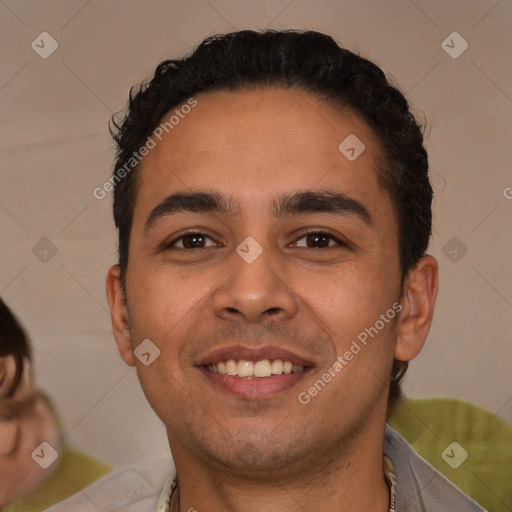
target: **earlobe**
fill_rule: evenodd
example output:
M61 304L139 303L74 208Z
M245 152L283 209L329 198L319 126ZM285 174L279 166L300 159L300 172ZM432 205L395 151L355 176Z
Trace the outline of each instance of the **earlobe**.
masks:
M111 313L111 319L113 332L120 356L127 365L131 366L135 366L134 357L131 344L131 333L128 312L125 297L122 289L120 277L120 269L118 265L114 265L109 270L106 279L106 291Z
M415 268L410 271L404 284L404 290L402 298L402 309L399 322L397 342L395 353L395 359L402 361L409 361L418 355L424 344L431 325L438 288L438 264L435 258L427 255L421 258Z

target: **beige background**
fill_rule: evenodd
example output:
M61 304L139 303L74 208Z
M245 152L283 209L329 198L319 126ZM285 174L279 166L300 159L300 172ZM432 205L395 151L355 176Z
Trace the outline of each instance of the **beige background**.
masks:
M25 1L1 0L0 5L1 60L0 75L0 218L1 240L0 293L24 321L34 340L39 382L57 402L66 426L66 438L77 446L117 464L162 455L168 449L164 429L143 398L134 370L120 362L113 340L104 289L105 270L116 260L115 234L110 213L110 196L99 202L91 193L109 177L113 149L106 126L111 113L124 108L129 87L149 75L160 60L181 56L208 35L244 28L307 28L328 32L345 46L370 58L397 80L418 111L425 111L431 132L427 140L436 192L434 237L430 252L440 261L441 286L436 315L427 346L408 371L407 391L410 396L456 396L478 403L512 422L512 385L510 373L512 354L512 268L512 201L504 195L512 196L511 145L512 83L512 2L491 0L287 1L184 0L174 1ZM42 31L50 33L60 46L45 60L30 47ZM470 44L467 50L455 60L440 45L455 30ZM32 250L42 237L50 239L58 251L46 263L39 260ZM467 253L454 263L442 251L453 236L467 247Z

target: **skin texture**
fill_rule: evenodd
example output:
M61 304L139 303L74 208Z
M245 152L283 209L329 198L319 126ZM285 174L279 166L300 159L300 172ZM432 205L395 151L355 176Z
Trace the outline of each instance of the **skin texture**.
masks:
M14 395L8 399L0 399L0 506L2 507L39 487L52 473L56 465L43 469L33 460L31 454L42 442L49 442L55 449L59 449L58 428L55 416L42 394L35 388L33 370L30 361L26 360L22 380ZM0 358L0 397L5 392L15 373L15 364L14 357L10 355Z
M252 511L388 510L390 496L383 476L382 451L389 377L393 359L410 360L420 351L430 327L438 284L437 261L427 255L407 277L401 297L397 223L390 197L377 183L375 164L378 147L370 129L358 116L298 90L269 88L261 90L230 92L217 91L196 95L198 104L142 161L132 228L126 282L127 296L122 293L117 265L107 275L107 293L112 314L113 329L120 355L127 364L136 367L144 393L166 428L180 483L180 510ZM233 395L210 381L196 365L210 350L241 344L248 347L271 345L285 348L306 359L313 367L292 386L267 398L252 399ZM324 190L342 192L364 204L374 221L370 227L357 214L339 216L324 212L292 214L276 219L269 206L275 195ZM173 192L214 191L239 201L236 215L185 212L162 217L146 232L143 227L151 211ZM400 318L388 323L307 405L298 402L298 394L309 389L351 346L352 341L398 301L402 304ZM337 148L349 134L355 134L367 147L352 163ZM235 250L247 236L254 237L264 252L249 264ZM132 352L146 338L160 349L160 355L147 367ZM203 249L183 249L183 239L170 246L187 228L204 233ZM306 236L311 227L313 233L328 231L332 236L319 248ZM349 242L338 246L335 238Z

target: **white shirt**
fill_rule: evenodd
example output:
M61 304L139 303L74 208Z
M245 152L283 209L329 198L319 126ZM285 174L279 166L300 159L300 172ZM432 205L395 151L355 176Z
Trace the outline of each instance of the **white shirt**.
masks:
M44 512L126 512L168 512L167 504L171 486L176 475L171 458L164 458L139 463L117 469L88 486L79 493L48 509ZM410 445L387 423L385 433L384 454L391 459L396 472L395 511L402 512L484 512L486 511L458 489L447 479L414 451Z

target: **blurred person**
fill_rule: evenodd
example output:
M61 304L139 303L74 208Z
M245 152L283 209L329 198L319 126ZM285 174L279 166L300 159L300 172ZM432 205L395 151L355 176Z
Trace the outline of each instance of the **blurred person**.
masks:
M131 91L128 112L112 129L118 152L111 180L93 192L99 199L114 185L114 216L119 238L119 262L109 270L106 283L114 336L123 361L136 369L146 398L165 426L174 463L145 461L113 472L50 511L188 512L295 511L407 512L412 510L474 512L484 510L420 457L385 420L401 396L401 382L409 362L420 352L430 329L438 287L438 263L427 251L432 224L432 196L422 130L403 95L374 63L338 46L330 36L312 31L242 31L208 38L189 56L160 63L150 81Z
M35 490L51 475L56 466L55 464L45 468L35 462L31 454L43 442L49 443L56 451L60 446L57 421L54 410L46 396L35 386L31 347L27 334L16 317L2 299L0 299L0 509L4 509L9 503Z
M56 409L47 395L36 386L31 342L21 323L1 298L0 301L0 512L39 512L75 493L77 488L85 487L112 470L112 465L71 448L64 442L62 424Z

